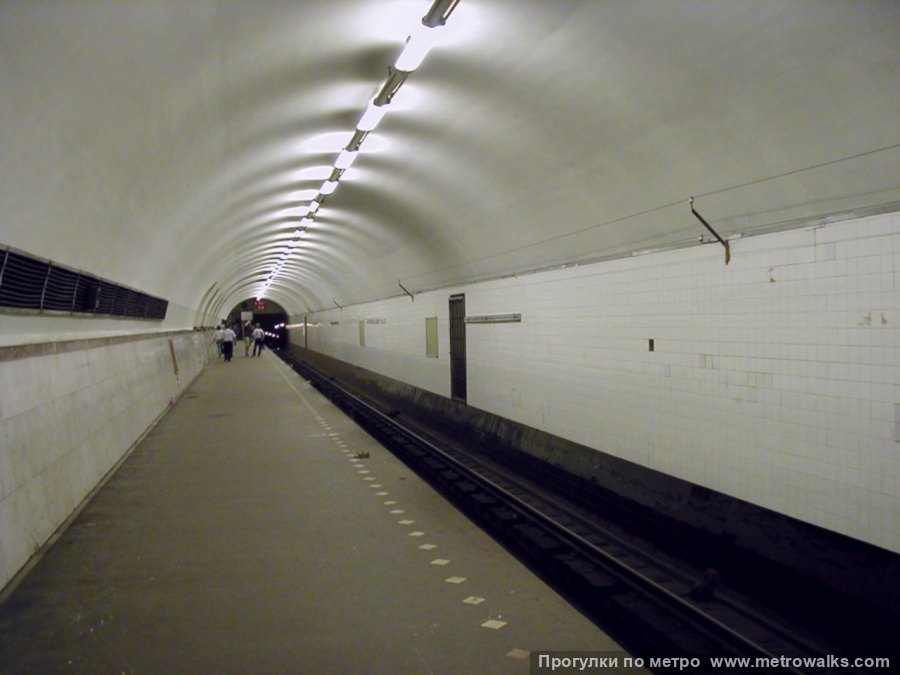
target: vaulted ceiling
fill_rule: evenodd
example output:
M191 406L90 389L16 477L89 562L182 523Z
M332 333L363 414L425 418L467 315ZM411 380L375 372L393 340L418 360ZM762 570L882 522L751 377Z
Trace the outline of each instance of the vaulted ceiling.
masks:
M725 237L893 207L900 203L900 1L582 0L253 0L0 0L0 243L116 280L194 309L216 296L224 311L245 298L265 295L295 313L403 294L498 276L684 243L708 234L691 212L689 202ZM436 45L380 111L387 114L369 134L354 133L371 101L381 93L409 35L438 36ZM362 139L353 167L335 174L334 165L342 149ZM443 27L422 27L431 10L448 13ZM327 178L339 178L333 195L321 195Z

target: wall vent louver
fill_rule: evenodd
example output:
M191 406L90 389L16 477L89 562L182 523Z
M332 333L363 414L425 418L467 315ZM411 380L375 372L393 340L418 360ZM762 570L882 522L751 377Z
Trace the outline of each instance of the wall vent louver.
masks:
M0 247L0 310L9 309L25 313L61 312L97 316L117 316L161 320L166 316L168 301L32 255L9 247Z

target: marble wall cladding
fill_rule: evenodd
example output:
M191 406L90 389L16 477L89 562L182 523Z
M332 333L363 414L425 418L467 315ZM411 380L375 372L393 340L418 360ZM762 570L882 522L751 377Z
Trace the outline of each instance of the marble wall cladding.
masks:
M146 336L119 341L113 339L85 340L75 349L51 353L36 348L32 357L26 348L17 351L16 357L0 361L0 587L4 586L57 529L87 495L198 374L209 360L209 339L201 332L181 332ZM170 340L177 356L177 375L170 348Z
M732 259L726 266L721 245L706 245L508 278L386 301L310 315L309 348L447 397L450 392L448 298L452 293L465 293L467 316L522 313L521 323L469 324L466 331L468 404L483 410L884 548L900 552L900 446L896 430L900 385L900 213L889 214L731 241ZM439 358L425 357L425 318L439 318ZM365 346L359 342L359 321L365 322ZM301 332L291 335L302 346Z

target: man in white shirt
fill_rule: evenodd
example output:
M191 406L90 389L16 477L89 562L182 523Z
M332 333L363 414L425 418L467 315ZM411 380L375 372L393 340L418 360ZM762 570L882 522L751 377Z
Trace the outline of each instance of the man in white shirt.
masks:
M229 327L225 327L223 331L222 346L224 358L225 362L230 362L233 356L234 344L236 337L236 333Z
M260 355L264 345L264 332L257 323L253 333L254 344L253 349L253 356L258 356Z

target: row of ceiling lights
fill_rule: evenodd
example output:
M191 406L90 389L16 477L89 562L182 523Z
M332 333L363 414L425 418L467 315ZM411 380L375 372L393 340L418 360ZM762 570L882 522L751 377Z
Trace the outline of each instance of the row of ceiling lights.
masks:
M344 172L352 165L359 153L361 145L371 131L375 129L388 110L388 106L410 73L420 65L439 37L441 28L460 0L435 0L431 8L422 19L421 24L407 38L405 46L394 65L389 68L389 76L378 94L370 103L357 124L355 132L350 141L337 157L330 177L323 182L315 199L310 202L309 210L300 221L288 245L288 249L283 251L268 275L257 298L263 298L292 255L301 245L301 241L307 230L312 224L318 210L327 197L334 193Z

